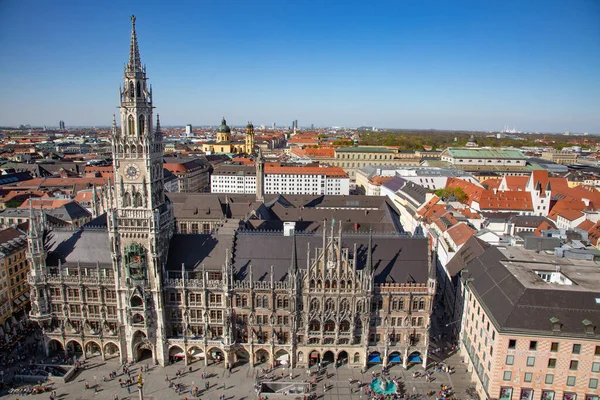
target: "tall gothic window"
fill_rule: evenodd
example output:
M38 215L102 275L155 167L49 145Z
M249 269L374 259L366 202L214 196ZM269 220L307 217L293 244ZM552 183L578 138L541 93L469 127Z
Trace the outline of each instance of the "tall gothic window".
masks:
M144 115L140 115L139 117L139 121L138 125L139 129L139 134L142 135L144 134L145 128L145 119Z
M137 85L137 96L138 98L141 97L141 92L140 83L138 80Z
M142 197L140 193L135 193L133 196L133 206L137 208L138 207L142 207Z
M129 87L129 96L132 100L133 99L135 94L133 81L131 81Z
M131 205L131 197L129 193L127 191L123 196L123 207L130 207Z
M133 116L131 114L128 118L128 131L129 135L134 135L135 133L135 121Z

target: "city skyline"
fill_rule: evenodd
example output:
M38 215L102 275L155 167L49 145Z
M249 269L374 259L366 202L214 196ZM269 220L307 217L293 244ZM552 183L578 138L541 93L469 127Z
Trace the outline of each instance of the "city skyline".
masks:
M155 105L164 125L217 125L223 115L234 126L251 120L258 124L286 126L298 118L300 126L374 126L386 128L497 130L508 124L524 131L600 133L600 87L594 67L600 59L599 5L583 1L568 4L535 1L525 5L514 2L491 5L431 2L428 8L409 4L379 4L376 10L353 4L300 5L263 2L257 5L183 4L176 9L144 6L135 2L127 9L114 2L99 6L66 2L57 5L6 3L0 16L0 43L3 48L0 71L4 89L0 99L0 125L55 125L62 119L70 126L108 126L117 106L115 82L119 81L126 37L130 29L127 16L137 14L142 62L149 65L148 75L159 100Z

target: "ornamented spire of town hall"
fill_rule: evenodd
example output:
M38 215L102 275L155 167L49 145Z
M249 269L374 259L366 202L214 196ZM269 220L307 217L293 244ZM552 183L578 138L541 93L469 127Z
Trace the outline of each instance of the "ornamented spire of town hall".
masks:
M142 71L141 61L140 57L138 44L135 26L136 19L135 15L131 15L132 28L131 39L129 59L128 67L128 71Z

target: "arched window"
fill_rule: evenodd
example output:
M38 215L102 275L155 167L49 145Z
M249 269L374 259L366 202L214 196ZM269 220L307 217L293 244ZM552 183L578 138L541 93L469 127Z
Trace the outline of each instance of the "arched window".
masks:
M318 299L312 299L311 302L310 307L310 311L319 311L319 307L320 308Z
M363 311L363 305L362 301L359 301L356 306L357 313L362 313Z
M353 362L355 363L359 363L360 361L360 355L358 352L354 354L353 358Z
M424 310L425 308L425 300L424 298L420 298L419 301L419 308L420 310Z
M333 311L334 309L334 303L333 299L327 299L325 305L325 311Z
M299 352L298 355L298 362L301 362L299 363L303 362L303 352Z
M263 308L269 308L269 301L268 296L264 295L263 298Z
M325 284L324 288L327 289L331 288L330 287L330 282L329 280L325 280Z
M282 296L278 296L277 299L277 308L282 308L283 306L283 298Z
M347 287L348 289L352 289L352 282L353 281L349 280L347 282Z
M309 325L309 330L312 331L320 331L320 322L317 320L311 320L310 324Z
M309 287L310 289L314 289L315 287L315 282L313 278L311 281L310 279Z
M332 320L327 320L325 323L324 327L326 332L333 332L335 329L335 322Z
M261 296L257 296L256 299L256 307L258 308L262 308L262 298Z
M423 317L418 317L417 323L417 327L418 326L420 327L423 326Z
M123 196L123 207L130 207L131 205L131 197L129 193L127 191Z
M394 311L398 310L398 301L397 299L393 299L392 302L392 307L391 307Z
M347 300L345 299L343 299L340 304L340 312L345 312L349 311L349 304Z
M403 310L404 308L404 298L400 298L399 301L399 310Z
M283 309L289 309L289 299L288 297L284 297L283 302Z
M241 306L243 307L247 307L248 305L248 297L245 295L244 294L241 298Z
M139 134L142 135L144 134L145 128L145 119L144 115L140 115L139 118L138 129L139 127Z
M317 289L321 289L322 288L322 284L321 280L318 280L317 283Z
M129 115L128 120L128 131L129 135L135 135L135 121L133 116L131 115Z
M137 85L137 97L141 97L141 90L140 83L138 80L136 87Z
M342 280L340 282L340 289L344 290L345 288L345 282L346 281Z
M340 323L340 331L343 332L349 332L350 328L350 324L349 321L345 320Z
M138 207L142 207L142 197L140 193L135 193L133 196L133 207L140 208Z
M332 282L332 289L337 289L337 282L338 281L334 280Z
M134 98L135 94L133 81L130 81L129 90L129 96L132 100Z
M415 298L412 303L412 310L418 310L419 303L418 299Z

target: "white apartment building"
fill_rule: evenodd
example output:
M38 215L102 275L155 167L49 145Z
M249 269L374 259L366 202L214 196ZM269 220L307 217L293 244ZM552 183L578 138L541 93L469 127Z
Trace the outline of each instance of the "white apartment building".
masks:
M373 195L380 195L381 191L380 186L391 179L391 177L399 177L406 181L412 182L430 190L436 190L446 187L449 178L458 178L475 184L480 185L477 179L470 173L451 167L408 166L407 167L389 166L367 166L358 170L356 174L356 181L357 189L360 194Z
M290 166L283 166L276 163L265 163L264 189L266 194L299 194L322 195L349 195L350 181L347 173L338 167ZM256 170L254 166L227 165L220 165L213 173L211 177L211 193L225 193L248 194L256 193Z

